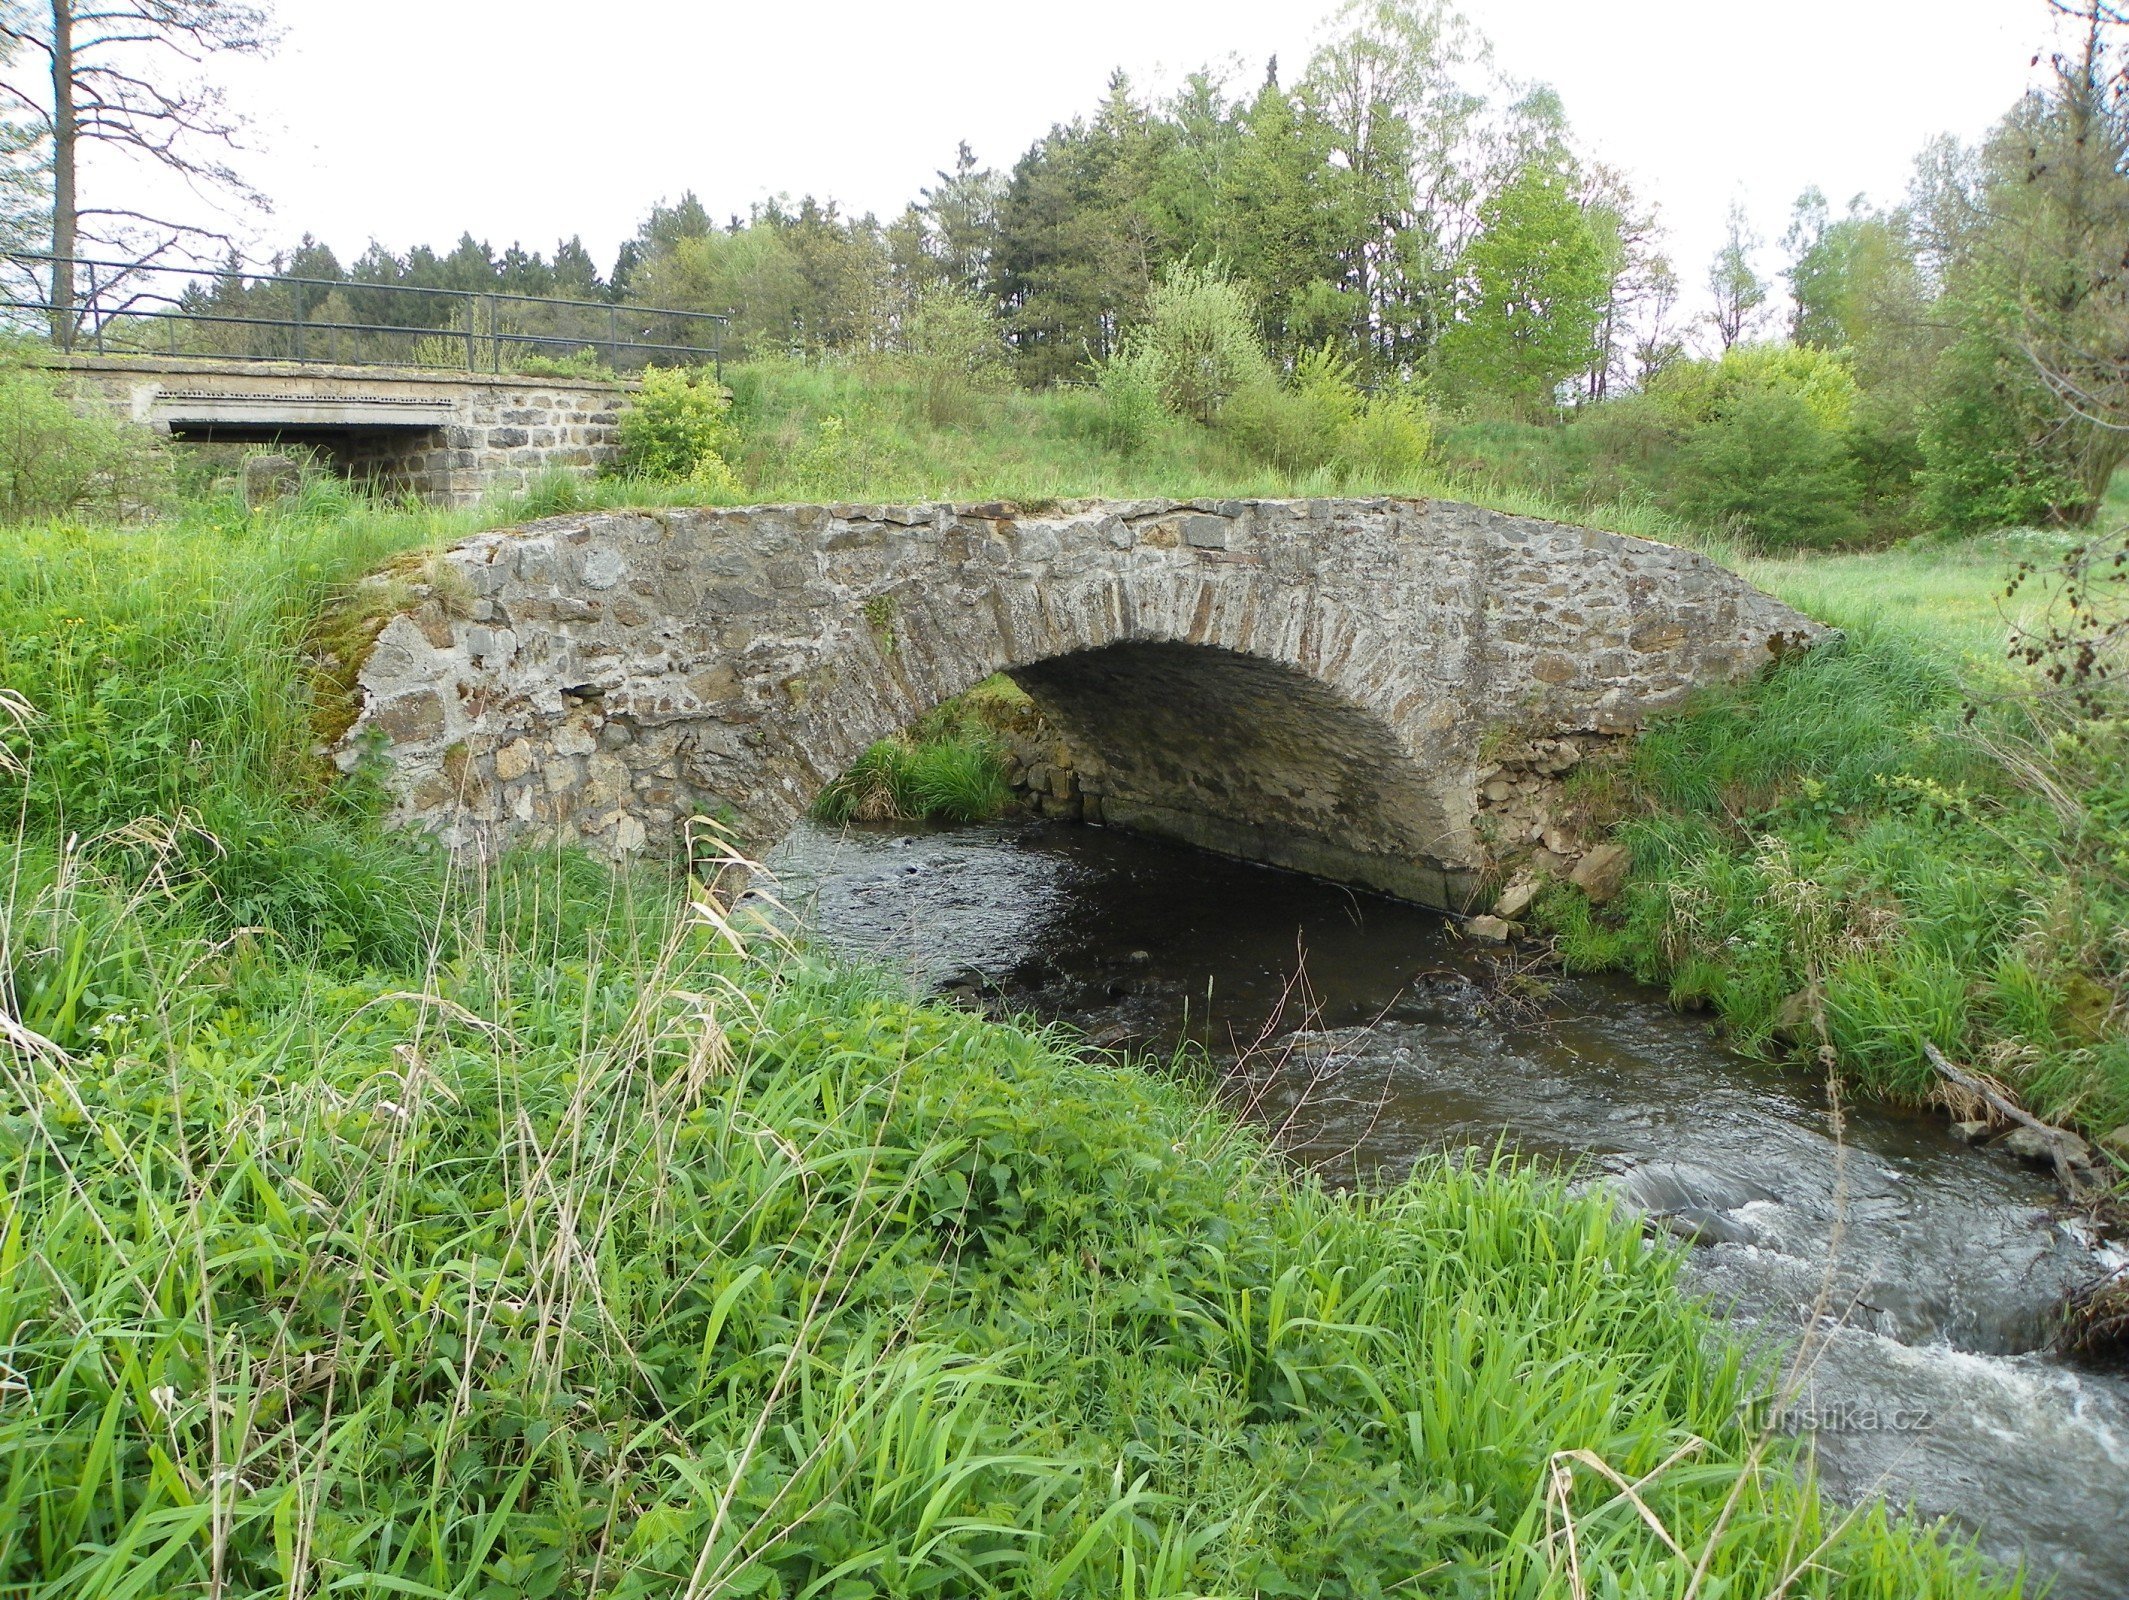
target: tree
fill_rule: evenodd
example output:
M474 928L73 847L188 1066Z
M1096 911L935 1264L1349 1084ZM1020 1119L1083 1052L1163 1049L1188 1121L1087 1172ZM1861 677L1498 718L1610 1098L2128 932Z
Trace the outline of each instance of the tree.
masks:
M0 37L18 54L42 60L49 70L41 83L10 77L0 92L23 115L49 158L54 332L71 339L78 295L71 261L85 247L115 252L130 262L147 261L176 246L229 241L213 228L120 204L116 182L112 201L84 206L80 190L86 152L104 151L121 163L163 169L190 184L250 203L259 201L218 152L234 146L239 129L217 89L196 77L196 70L213 54L259 54L275 42L265 8L242 0L40 0L35 9L0 11Z
M1559 387L1587 370L1596 349L1599 322L1611 291L1616 242L1603 236L1575 195L1572 176L1555 162L1534 162L1481 208L1479 232L1463 255L1465 302L1459 319L1442 335L1439 353L1440 367L1451 386L1502 400L1520 412L1553 406Z
M1469 156L1487 98L1466 85L1466 75L1491 59L1487 42L1444 0L1348 0L1333 22L1337 31L1315 54L1300 86L1303 101L1324 126L1347 192L1348 219L1342 276L1363 309L1358 341L1383 367L1407 367L1426 353L1450 313L1455 263L1475 221L1480 185Z
M1023 379L1039 383L1069 377L1114 352L1126 324L1137 314L1159 269L1158 239L1148 203L1169 131L1137 101L1125 76L1118 72L1096 117L1052 128L1014 167L1000 209L992 282Z
M1922 490L1934 517L1953 527L2038 521L2089 522L2129 448L2129 125L2129 54L2124 48L2125 14L2112 0L2057 0L2056 13L2074 25L2073 46L2050 56L2048 80L2023 98L1975 151L1939 147L1926 157L1914 205L1928 270L1942 285L1935 312L1952 333L1921 414Z
M1659 246L1662 234L1655 206L1639 203L1622 172L1598 164L1583 185L1582 201L1600 240L1607 244L1608 282L1583 391L1585 398L1599 402L1610 396L1615 384L1628 387L1645 378L1660 362L1653 349L1671 338L1668 325L1678 293L1675 274Z
M1726 351L1752 333L1769 296L1769 287L1753 267L1753 257L1764 242L1750 227L1743 205L1733 202L1726 218L1726 237L1710 265L1708 284L1714 304L1707 320Z
M1005 183L992 169L980 167L969 144L959 143L953 172L939 172L937 186L921 191L916 210L923 220L926 244L944 282L962 293L976 292L986 286L997 229L997 217Z
M1351 287L1339 252L1349 237L1350 208L1343 170L1331 161L1330 130L1297 98L1268 78L1251 102L1236 109L1226 158L1206 178L1208 204L1196 245L1224 262L1255 295L1269 348L1288 361L1329 339L1350 336L1359 299Z

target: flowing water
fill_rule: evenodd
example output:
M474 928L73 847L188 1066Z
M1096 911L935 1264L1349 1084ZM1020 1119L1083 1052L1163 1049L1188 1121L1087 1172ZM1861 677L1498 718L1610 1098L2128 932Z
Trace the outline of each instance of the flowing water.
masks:
M1714 1043L1706 1021L1673 1012L1652 992L1612 978L1530 983L1458 940L1447 920L1413 906L1108 830L1012 823L941 831L801 830L771 857L781 896L826 944L897 967L918 986L987 1008L1069 1021L1103 1044L1166 1051L1189 1038L1228 1072L1228 1088L1289 1154L1345 1181L1391 1182L1424 1156L1507 1145L1528 1157L1566 1162L1694 1244L1686 1279L1757 1335L1816 1352L1788 1420L1811 1432L1827 1485L1845 1499L1878 1493L1977 1530L1985 1547L2075 1600L2129 1598L2129 1376L2073 1366L2045 1353L2050 1311L2065 1289L2122 1261L2059 1211L2051 1180L2001 1153L1958 1145L1941 1116L1850 1103L1835 1139L1826 1086L1801 1072L1736 1059Z

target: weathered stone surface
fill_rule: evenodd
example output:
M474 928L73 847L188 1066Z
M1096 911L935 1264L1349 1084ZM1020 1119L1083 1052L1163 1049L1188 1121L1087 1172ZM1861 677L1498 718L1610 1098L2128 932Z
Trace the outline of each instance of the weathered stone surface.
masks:
M1615 897L1623 887L1631 865L1631 853L1625 846L1615 843L1604 843L1589 851L1570 873L1570 882L1582 890L1592 903L1602 905Z
M1493 914L1498 917L1511 920L1521 915L1536 898L1542 886L1540 880L1528 875L1516 877L1503 891L1494 904Z
M1482 915L1471 918L1464 926L1465 935L1475 940L1488 943L1506 943L1516 934L1516 928L1514 924L1496 915Z
M294 438L324 454L339 473L395 493L412 492L439 503L466 505L496 491L516 490L555 467L586 475L618 457L618 407L634 389L630 383L583 380L555 388L553 381L430 370L252 362L216 363L193 358L70 355L49 358L68 373L78 396L177 437L201 435L242 442ZM563 427L564 418L588 414L588 424ZM246 494L251 494L251 468L246 464Z
M1751 674L1823 630L1702 556L1660 544L1444 502L1361 501L1081 502L1035 512L1011 506L698 508L569 518L475 536L441 558L434 589L450 601L388 624L360 677L364 710L339 751L345 766L380 745L402 823L438 831L454 848L490 849L517 837L555 837L617 852L673 845L690 813L732 814L755 845L773 841L866 746L999 670L1025 687L1062 748L1023 754L1021 782L1055 814L1085 816L1446 906L1467 907L1488 864L1478 790L1505 782L1530 846L1552 832L1529 761L1562 771L1594 734L1623 734L1707 681ZM1511 728L1534 752L1521 775L1479 757ZM1635 652L1617 646L1634 631L1682 641ZM1547 849L1532 862L1565 871L1564 858Z
M2059 1130L2052 1133L2022 1125L2012 1128L1996 1142L1998 1147L2015 1156L2036 1165L2052 1165L2058 1149L2070 1166L2091 1167L2096 1163L2092 1147L2077 1135Z
M302 472L300 463L286 455L258 454L247 457L243 465L240 490L246 509L255 509L296 494L302 488Z

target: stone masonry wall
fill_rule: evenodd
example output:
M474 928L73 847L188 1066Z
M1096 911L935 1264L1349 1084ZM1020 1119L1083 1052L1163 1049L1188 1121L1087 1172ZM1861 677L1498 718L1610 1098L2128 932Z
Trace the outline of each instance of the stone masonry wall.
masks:
M555 467L588 475L618 457L618 418L634 389L627 383L456 374L412 369L329 367L288 363L213 364L179 358L78 356L62 361L81 396L162 431L198 431L186 418L200 411L202 399L254 397L269 407L286 408L286 440L323 449L341 473L392 492L412 492L446 505L472 504L491 492L518 490ZM397 428L306 421L306 413L377 400L448 407L448 415L431 426ZM216 424L219 436L267 438L272 424Z
M865 747L996 671L1010 671L1074 754L1065 803L1092 795L1104 820L1446 906L1470 905L1490 867L1479 790L1503 731L1523 740L1625 732L1702 684L1753 673L1823 630L1702 556L1660 544L1441 501L1078 502L1032 512L1013 506L798 506L676 510L570 518L476 536L446 554L382 631L360 672L361 714L338 752L343 765L381 759L402 823L435 831L455 848L489 850L514 840L559 839L621 854L670 845L691 813L726 817L751 844L771 843Z

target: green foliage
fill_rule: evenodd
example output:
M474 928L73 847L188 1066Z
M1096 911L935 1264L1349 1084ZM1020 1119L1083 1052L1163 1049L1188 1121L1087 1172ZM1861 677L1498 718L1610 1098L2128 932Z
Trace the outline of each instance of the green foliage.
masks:
M1922 410L1918 441L1920 497L1928 519L1949 531L1967 533L2084 519L2090 504L2066 435L2052 426L2056 409L2024 358L1981 332L1959 339L1940 364L1931 398Z
M1576 195L1568 173L1556 162L1532 161L1480 207L1478 232L1464 253L1460 272L1468 287L1458 318L1442 336L1437 360L1444 382L1458 393L1492 399L1527 413L1552 408L1558 389L1587 369L1597 352L1597 327L1611 287L1614 251L1599 234Z
M51 371L0 354L0 519L17 522L59 517L86 511L109 517L151 508L167 494L168 463L146 429L116 416L100 403L76 403Z
M300 953L410 962L423 947L437 873L421 856L354 825L355 793L323 787L329 774L312 753L324 708L315 701L298 646L304 628L334 591L390 552L428 536L428 519L371 514L325 498L292 500L251 518L234 506L206 506L179 529L0 531L0 686L23 698L33 718L15 742L26 777L0 773L0 802L49 846L48 867L57 872L64 839L69 869L153 877L199 926L224 937L247 927Z
M921 293L901 327L899 359L923 397L928 418L936 426L965 425L972 417L983 395L996 390L1005 379L1004 355L996 318L988 302L968 291L940 284Z
M1714 361L1680 361L1668 367L1650 383L1649 391L1680 424L1690 427L1712 422L1746 396L1765 394L1791 395L1803 405L1816 429L1837 435L1851 426L1860 392L1854 374L1842 356L1812 346L1769 343L1746 343L1733 346Z
M1861 509L1893 502L1905 484L1898 429L1867 439L1876 476L1866 481L1859 463L1858 386L1843 361L1822 351L1794 346L1737 345L1718 360L1673 363L1642 393L1584 408L1563 428L1489 421L1467 424L1445 437L1440 453L1451 468L1526 484L1568 502L1587 506L1644 500L1703 528L1737 535L1772 550L1858 541L1867 532Z
M1413 475L1423 464L1432 436L1432 415L1419 396L1399 389L1365 397L1357 386L1357 367L1328 343L1301 355L1291 383L1283 386L1267 377L1234 394L1220 414L1219 428L1249 456L1297 479L1326 470L1338 482L1390 487Z
M1254 309L1246 293L1219 267L1176 264L1163 276L1148 295L1145 320L1137 334L1144 357L1157 381L1166 408L1201 424L1211 424L1231 398L1243 391L1275 382L1272 365L1263 348L1257 328Z
M586 346L577 350L560 353L540 352L512 356L511 367L517 373L529 376L545 376L607 382L614 382L617 375L604 356L595 348Z
M690 368L645 369L640 388L620 417L619 442L624 472L654 480L686 480L705 473L714 483L732 443L728 420L732 395L707 373Z
M1854 509L1855 493L1841 439L1821 425L1804 398L1777 389L1744 391L1686 439L1678 453L1675 504L1682 513L1713 527L1734 529L1770 548L1831 545L1856 535L1861 526Z
M2129 1117L2129 1054L2103 1046L2088 1023L2129 993L2129 954L2104 933L2129 919L2129 832L2104 797L2118 791L2112 741L2095 750L2036 734L2031 707L1999 698L1970 720L1962 634L1930 619L1961 592L1959 567L1937 574L1924 558L1870 558L1900 581L1875 594L1858 582L1832 605L1847 639L1785 666L1762 683L1706 696L1690 711L1649 731L1635 749L1625 806L1637 870L1614 927L1560 906L1570 963L1630 966L1684 1000L1717 1008L1741 1048L1810 1053L1819 1040L1776 1031L1784 1001L1802 993L1844 1065L1875 1091L1919 1098L1934 1086L1923 1043L2007 1075L2040 1114L2105 1132ZM1993 563L1975 574L1973 609L1988 608ZM1977 624L1972 641L2001 640L2001 625Z
M1373 486L1387 488L1404 482L1420 471L1431 448L1434 430L1434 414L1423 398L1410 392L1388 391L1367 396L1359 411L1342 428L1336 457L1345 481L1355 487Z
M1104 404L1103 430L1110 446L1127 459L1139 455L1168 414L1162 393L1159 371L1151 351L1142 345L1126 347L1097 366L1096 383Z
M993 820L1011 808L1013 797L1005 778L1005 748L989 716L990 701L974 690L968 695L939 707L905 733L872 745L849 770L825 787L811 808L815 818L832 824L906 820L969 822ZM875 631L886 635L891 624L874 620Z
M1750 1379L1633 1221L1541 1177L1436 1164L1378 1200L1290 1180L1239 1131L1154 1074L1079 1060L1042 1036L910 1002L887 980L786 957L737 962L643 891L586 906L585 884L522 864L507 872L508 916L467 904L452 914L508 927L427 973L325 978L265 957L219 967L172 924L113 925L107 907L66 900L59 921L134 957L73 1053L13 1068L40 1116L7 1118L9 1247L0 1260L10 1371L31 1395L0 1465L0 1576L37 1599L127 1577L144 1592L282 1593L337 1583L403 1592L826 1594L861 1580L879 1595L1390 1594L1421 1574L1455 1592L1564 1593L1569 1555L1539 1538L1556 1452L1586 1450L1642 1486L1687 1562L1594 1482L1581 1490L1576 1569L1615 1586L1706 1566L1740 1593L1773 1589L1802 1550L1854 1597L1997 1592L1927 1535L1823 1512L1783 1443L1754 1458ZM1658 1470L1688 1438L1701 1440L1689 1469Z

